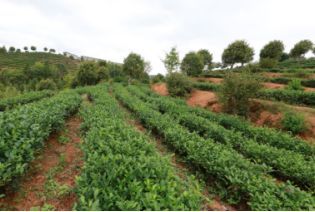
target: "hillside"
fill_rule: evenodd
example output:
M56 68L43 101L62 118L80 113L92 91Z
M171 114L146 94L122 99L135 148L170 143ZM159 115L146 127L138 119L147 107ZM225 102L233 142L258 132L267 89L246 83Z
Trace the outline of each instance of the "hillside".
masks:
M62 55L49 53L40 52L36 52L22 53L16 52L14 53L0 54L0 70L6 68L22 69L23 68L27 65L32 65L36 62L40 61L44 62L48 61L50 65L51 64L63 64L65 65L67 69L71 70L79 68L78 67L79 62L80 61L71 59Z

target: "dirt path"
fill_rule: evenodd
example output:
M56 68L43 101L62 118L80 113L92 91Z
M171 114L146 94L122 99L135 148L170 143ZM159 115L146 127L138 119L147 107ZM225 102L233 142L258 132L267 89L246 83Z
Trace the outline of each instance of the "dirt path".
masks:
M189 183L187 176L194 175L194 168L183 161L185 160L178 155L166 145L160 137L149 132L137 119L133 117L131 112L127 109L119 102L119 104L122 109L126 114L126 121L131 125L135 127L138 131L147 135L151 138L151 142L156 148L158 152L162 155L167 155L171 157L171 163L175 170L177 175L183 180ZM210 190L207 184L204 187L203 193L205 200L203 207L202 205L202 210L227 211L235 211L235 208L221 201L219 196L215 195L210 195L208 191Z
M30 170L27 175L23 177L18 191L8 191L6 197L0 200L0 206L6 210L72 210L76 197L73 189L75 185L75 177L79 174L80 168L83 164L82 153L79 147L80 141L79 132L81 121L78 116L73 116L66 121L64 131L60 133L53 133L49 138L45 146L40 154L30 165Z

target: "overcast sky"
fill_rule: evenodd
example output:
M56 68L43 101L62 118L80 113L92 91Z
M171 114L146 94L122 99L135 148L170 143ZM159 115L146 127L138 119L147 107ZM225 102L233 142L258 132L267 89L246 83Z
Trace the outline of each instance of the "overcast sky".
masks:
M165 69L161 60L169 49L173 46L177 46L181 58L189 51L204 48L208 49L214 56L215 61L220 61L223 49L231 42L237 39L246 39L255 50L256 59L262 46L269 41L275 39L282 39L288 51L296 42L302 39L310 39L315 43L315 0L309 0L0 0L0 45L20 47L34 45L40 50L44 47L54 48L59 52L67 51L80 55L85 55L120 62L132 51L140 54L152 64L152 74L159 73L165 73Z

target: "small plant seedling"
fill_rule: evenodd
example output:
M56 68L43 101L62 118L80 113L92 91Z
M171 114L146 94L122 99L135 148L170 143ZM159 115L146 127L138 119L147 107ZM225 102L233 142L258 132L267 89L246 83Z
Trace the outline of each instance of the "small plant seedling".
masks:
M62 144L64 144L68 143L70 139L67 137L63 135L62 135L58 138L58 142Z

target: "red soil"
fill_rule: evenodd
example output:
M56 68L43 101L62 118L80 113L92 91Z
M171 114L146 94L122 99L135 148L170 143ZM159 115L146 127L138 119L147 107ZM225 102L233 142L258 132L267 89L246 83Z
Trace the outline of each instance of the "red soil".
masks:
M155 84L151 86L152 90L159 94L163 96L165 96L169 95L167 88L165 83L158 83L160 84Z
M281 73L276 73L268 72L264 72L263 75L270 78L282 77L283 74Z
M209 91L193 90L190 97L187 100L187 104L191 106L198 106L205 107L209 105L217 102L217 99L215 93Z
M268 111L263 111L258 114L258 117L256 117L256 121L253 120L254 123L259 126L265 126L277 128L279 127L279 124L282 118L282 114L280 113L278 113L274 114ZM253 118L255 118L254 116Z
M7 191L6 197L0 200L0 205L1 205L10 210L29 210L33 207L41 207L45 204L49 204L54 206L56 210L64 211L65 210L71 210L75 202L76 198L75 194L72 191L68 194L60 198L48 197L46 195L45 186L47 178L47 173L60 164L60 156L63 154L65 158L65 162L61 170L56 173L52 178L61 185L66 185L72 188L75 186L75 178L79 173L79 168L83 165L82 158L82 153L78 145L80 142L79 131L81 120L77 117L72 117L66 121L66 126L67 132L63 135L69 138L69 142L65 144L58 143L58 134L54 133L50 136L39 156L30 164L30 170L22 180L18 191Z
M264 87L268 88L269 89L281 89L285 88L285 85L276 83L265 82L264 84L263 82Z
M315 92L315 88L305 87L304 86L304 91L309 92Z
M195 80L200 81L206 81L211 82L216 84L220 84L223 80L222 78L211 78L197 77L199 78L194 78Z

